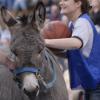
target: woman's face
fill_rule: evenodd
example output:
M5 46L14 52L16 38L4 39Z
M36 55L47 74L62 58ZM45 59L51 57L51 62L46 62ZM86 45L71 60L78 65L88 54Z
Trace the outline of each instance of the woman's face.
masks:
M90 2L90 4L92 8L94 13L98 12L99 10L100 12L100 0L89 0Z
M64 15L68 15L72 14L77 10L78 6L78 2L76 2L73 0L60 0L60 4L59 2L61 9L61 13L66 14Z

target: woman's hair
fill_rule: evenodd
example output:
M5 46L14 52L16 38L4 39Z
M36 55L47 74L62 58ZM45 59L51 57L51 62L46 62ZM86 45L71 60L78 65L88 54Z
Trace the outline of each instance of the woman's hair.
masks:
M89 9L89 4L88 0L73 0L76 2L81 1L82 5L81 6L82 13L87 13Z

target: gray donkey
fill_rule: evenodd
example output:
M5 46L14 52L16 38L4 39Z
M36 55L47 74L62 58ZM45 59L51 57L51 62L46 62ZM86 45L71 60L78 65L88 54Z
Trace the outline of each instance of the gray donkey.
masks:
M3 20L8 26L12 34L13 38L11 46L11 50L14 54L16 57L13 59L16 63L18 67L14 70L13 69L13 73L15 76L16 82L17 80L16 85L18 82L19 90L20 92L15 94L19 97L21 95L23 98L23 95L28 96L30 100L68 100L68 97L65 82L63 78L63 74L61 71L56 59L50 50L48 50L45 46L44 40L40 33L40 30L39 30L42 26L44 22L45 18L45 9L42 2L38 2L31 13L27 12L29 13L19 16L18 16L15 18L7 9L3 8L2 7L1 12ZM16 91L16 87L15 90L12 91L12 89L8 90L11 92L15 92ZM22 92L23 90L25 94L18 94ZM8 100L18 100L16 99L6 99ZM9 77L8 77L10 73L9 72L7 77L9 80ZM12 93L13 96L16 95ZM1 91L2 93L5 91ZM9 20L7 19L8 17L9 19ZM4 100L6 100L5 99L1 99Z

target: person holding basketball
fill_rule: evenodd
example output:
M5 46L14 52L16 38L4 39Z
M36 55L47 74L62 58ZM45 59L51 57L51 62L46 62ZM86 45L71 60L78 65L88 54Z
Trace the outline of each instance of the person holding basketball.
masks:
M85 91L85 100L99 100L100 98L100 61L100 48L99 44L100 40L100 34L98 34L93 23L88 14L88 1L86 0L60 0L61 12L66 15L69 19L70 21L69 26L72 31L72 35L70 38L52 39L45 39L45 43L47 47L61 49L65 49L67 50L66 54L68 59L70 75L70 79L71 89L76 88L79 86L81 86Z

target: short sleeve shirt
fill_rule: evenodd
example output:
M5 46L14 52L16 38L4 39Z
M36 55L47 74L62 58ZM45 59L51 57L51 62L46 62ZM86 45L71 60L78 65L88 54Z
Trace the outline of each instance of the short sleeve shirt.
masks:
M93 42L93 30L91 25L88 21L87 19L83 18L79 17L81 18L79 18L73 23L74 27L72 33L72 37L77 37L81 39L83 43L83 45L81 49L82 52L84 56L88 57L91 51Z

